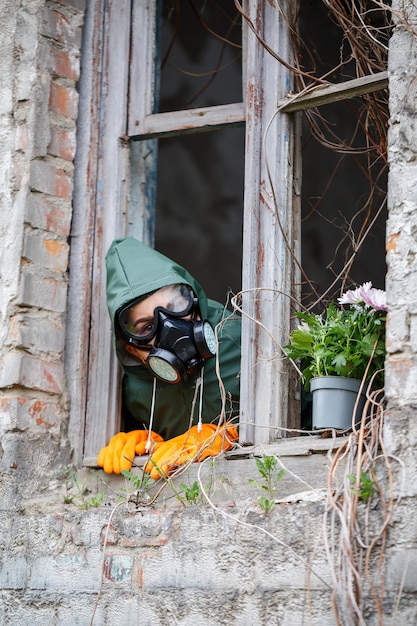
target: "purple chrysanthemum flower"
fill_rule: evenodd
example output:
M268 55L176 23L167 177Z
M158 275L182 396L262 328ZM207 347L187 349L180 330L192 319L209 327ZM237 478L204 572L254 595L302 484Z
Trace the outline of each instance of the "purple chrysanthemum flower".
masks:
M371 283L366 283L362 286L358 287L354 290L348 290L340 297L338 299L339 304L352 304L359 305L363 303L363 298L361 292L362 287Z
M363 294L363 301L365 305L369 306L375 310L388 311L386 300L386 295L385 291L380 289L372 288L368 292Z
M375 310L387 311L386 295L385 291L371 287L373 282L369 281L354 289L356 290L349 290L342 295L338 300L339 304L352 304L358 306L364 305Z

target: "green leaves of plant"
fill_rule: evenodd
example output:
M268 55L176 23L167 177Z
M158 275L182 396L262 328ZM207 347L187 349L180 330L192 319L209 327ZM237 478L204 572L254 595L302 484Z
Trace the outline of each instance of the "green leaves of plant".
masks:
M195 504L198 502L200 495L200 487L197 481L194 481L190 487L184 483L180 483L180 488L183 496L185 500L188 504Z
M359 489L356 489L353 485L351 489L353 493L357 493L359 500L366 502L371 498L374 493L375 489L375 482L373 469L369 473L361 470L360 476L360 480ZM351 482L356 484L356 476L352 475L346 475Z
M274 456L263 455L261 458L255 457L256 466L259 473L264 482L261 483L254 479L251 478L247 481L253 486L267 492L268 497L260 495L257 500L259 505L266 514L270 513L275 508L275 493L278 484L286 471L282 468L277 471L278 458Z
M285 354L294 360L300 360L306 389L308 389L310 380L315 376L334 375L362 379L372 356L368 379L376 370L383 370L385 357L385 327L386 313L365 307L353 306L347 309L339 309L331 302L323 314L300 313L296 314L301 323L299 328L295 329L290 336L290 344L284 347Z
M152 485L154 481L147 473L137 474L130 470L121 470L121 474L130 482L136 491L141 492L146 492L148 488Z

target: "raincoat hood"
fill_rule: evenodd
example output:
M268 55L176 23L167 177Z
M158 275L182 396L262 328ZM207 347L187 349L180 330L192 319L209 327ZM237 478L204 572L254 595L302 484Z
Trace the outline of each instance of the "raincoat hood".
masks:
M199 301L200 312L203 319L207 317L208 308L206 295L197 281L182 267L155 250L132 237L128 237L113 241L106 256L107 276L107 303L114 332L118 335L118 329L115 324L115 317L117 312L121 307L138 298L165 286L182 283L191 286Z
M107 291L108 307L113 327L113 338L117 356L123 370L122 391L124 416L130 416L134 421L133 428L150 428L150 407L154 404L154 430L167 439L183 433L188 428L191 416L195 422L197 418L195 406L197 375L182 379L179 385L158 380L157 392L154 396L156 380L150 370L126 351L126 339L119 327L116 314L121 307L138 298L167 285L182 283L191 286L199 301L201 317L210 321L213 327L220 323L218 338L218 355L221 377L225 395L229 400L228 411L237 416L239 404L240 333L240 319L229 319L232 314L222 304L207 298L202 288L186 270L168 258L133 238L117 239L112 243L106 256L107 270ZM204 368L204 390L201 407L203 422L211 422L220 414L222 403L216 364L217 359L207 359Z

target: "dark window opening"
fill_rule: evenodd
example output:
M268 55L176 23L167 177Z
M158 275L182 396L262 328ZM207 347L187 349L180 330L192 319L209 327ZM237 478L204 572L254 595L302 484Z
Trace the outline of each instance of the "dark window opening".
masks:
M210 298L226 303L228 291L235 293L241 289L244 152L244 127L224 127L211 132L184 134L180 127L176 136L159 139L155 216L155 248L185 267L200 283ZM241 19L233 4L210 1L177 2L166 0L162 3L162 14L160 22L159 95L159 112L164 112L242 102L242 88Z
M236 294L241 288L243 194L244 128L228 128L214 132L159 140L155 235L155 247L187 269L199 282L209 297L224 303L230 290Z
M336 298L341 289L370 280L377 288L384 288L386 270L385 255L385 236L387 180L386 135L389 115L386 90L362 97L327 105L303 115L302 146L302 265L306 275L303 279L304 305L309 306L325 293L325 301ZM304 70L337 84L356 77L362 73L361 61L365 61L367 73L386 70L386 46L389 36L389 25L385 25L386 13L378 11L365 12L364 17L375 38L384 45L369 47L367 60L352 57L350 44L359 33L352 32L348 39L322 2L301 2L300 23L300 34L304 44L300 52ZM367 105L370 101L377 115L371 116Z
M224 2L213 0L193 0L193 2L180 2L173 0L163 0L160 34L160 89L159 112L219 105L240 102L242 98L242 82L241 77L242 49L241 20L233 2Z

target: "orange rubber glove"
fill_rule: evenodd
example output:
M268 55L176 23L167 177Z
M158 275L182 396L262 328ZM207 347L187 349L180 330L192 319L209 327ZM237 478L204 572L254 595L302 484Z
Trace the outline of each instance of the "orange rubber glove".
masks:
M200 432L198 432L198 427L194 426L182 435L178 436L158 445L145 467L145 471L154 479L158 479L162 477L166 477L180 466L192 461L201 461L207 457L217 455L224 450L229 450L233 448L234 443L238 438L238 431L230 422L219 427L213 424L203 424Z
M109 474L111 473L120 474L122 470L130 470L132 466L135 455L142 455L147 453L146 446L148 439L148 430L136 430L127 433L121 432L113 436L106 447L102 448L99 454L97 462L98 466L103 468L104 472ZM157 445L164 441L162 437L151 430L151 450L154 450Z

